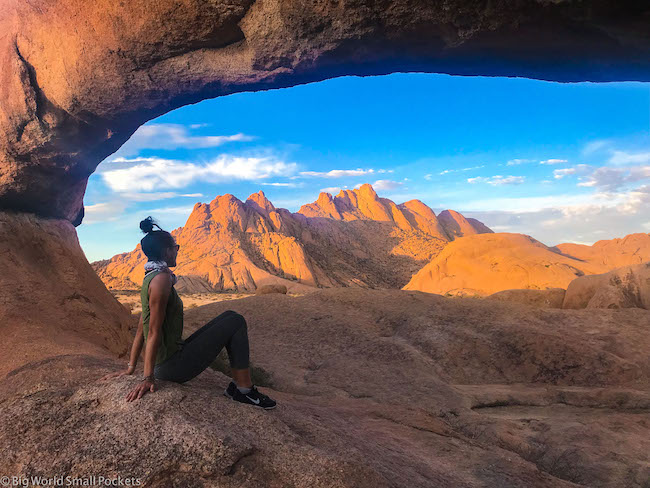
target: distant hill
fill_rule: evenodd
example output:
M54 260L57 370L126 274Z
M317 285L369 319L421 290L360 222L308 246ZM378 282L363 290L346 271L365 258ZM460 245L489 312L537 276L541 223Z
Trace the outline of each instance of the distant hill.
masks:
M554 247L565 255L590 263L603 266L609 270L619 267L630 265L638 264L650 261L650 234L644 233L636 233L620 238L608 240L601 240L590 246L570 243L560 244Z
M404 289L424 291L431 293L459 295L473 294L486 295L509 289L530 289L567 288L571 281L580 276L604 273L621 266L650 261L650 234L633 234L624 238L598 242L591 246L564 243L554 247L548 247L527 235L511 233L494 233L481 235L471 235L455 240L412 277Z

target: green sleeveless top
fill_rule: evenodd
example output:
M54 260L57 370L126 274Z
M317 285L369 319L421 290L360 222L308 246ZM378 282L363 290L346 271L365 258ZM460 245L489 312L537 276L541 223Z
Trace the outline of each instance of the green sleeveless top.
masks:
M158 347L155 365L161 363L170 357L185 342L182 340L183 324L183 304L173 285L167 303L165 317L162 326L161 342ZM152 279L163 271L151 271L145 275L141 290L141 296L143 323L143 331L145 346L148 334L150 316L149 301L149 285Z

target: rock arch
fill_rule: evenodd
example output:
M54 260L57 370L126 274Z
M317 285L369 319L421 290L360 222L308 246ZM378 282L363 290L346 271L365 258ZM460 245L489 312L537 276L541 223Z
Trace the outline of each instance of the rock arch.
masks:
M78 226L83 216L83 197L88 177L100 161L120 147L143 122L183 105L236 92L285 87L345 75L374 75L413 71L471 75L518 76L560 81L650 80L650 7L643 1L619 2L615 0L534 0L513 2L501 0L388 0L374 1L350 0L98 0L89 3L79 0L5 0L0 9L0 208L66 219Z

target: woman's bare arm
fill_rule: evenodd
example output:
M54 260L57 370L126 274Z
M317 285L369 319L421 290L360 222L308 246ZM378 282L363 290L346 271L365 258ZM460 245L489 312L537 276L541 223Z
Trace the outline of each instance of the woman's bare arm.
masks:
M129 362L132 366L128 370L128 374L132 374L135 370L144 342L143 327L143 314L141 314L140 317L137 331L135 336L131 350L130 358Z
M145 350L144 367L144 373L145 379L127 395L127 401L131 401L142 397L146 391L154 391L153 377L155 362L162 332L162 326L165 316L165 312L172 285L171 275L168 273L160 273L151 280L149 287L149 307L150 311L149 326Z

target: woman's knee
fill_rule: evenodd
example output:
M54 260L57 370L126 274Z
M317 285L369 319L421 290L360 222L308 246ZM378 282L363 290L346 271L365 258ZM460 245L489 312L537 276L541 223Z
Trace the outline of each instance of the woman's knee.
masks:
M215 320L227 319L229 322L233 322L237 324L238 328L247 328L247 324L245 318L239 313L232 310L227 310L214 319Z
M243 327L246 328L247 326L247 324L245 318L240 314L236 312L233 312L232 316L231 314L232 319L233 319L240 323L242 328Z

